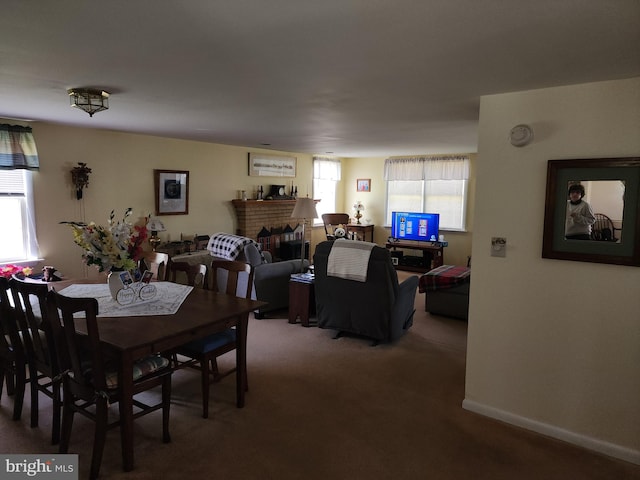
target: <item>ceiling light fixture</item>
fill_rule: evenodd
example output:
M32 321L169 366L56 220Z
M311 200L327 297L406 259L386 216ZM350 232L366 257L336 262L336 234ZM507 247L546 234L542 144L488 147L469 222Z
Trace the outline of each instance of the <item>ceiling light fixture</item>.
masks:
M71 106L82 110L88 113L92 117L94 113L109 109L108 101L109 93L98 89L91 89L75 88L68 91Z

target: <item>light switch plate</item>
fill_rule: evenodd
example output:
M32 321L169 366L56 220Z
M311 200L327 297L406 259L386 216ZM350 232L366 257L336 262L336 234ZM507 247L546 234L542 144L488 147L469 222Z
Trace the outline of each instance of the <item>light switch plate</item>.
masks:
M505 237L491 237L491 256L496 257L506 257L506 247L507 241Z

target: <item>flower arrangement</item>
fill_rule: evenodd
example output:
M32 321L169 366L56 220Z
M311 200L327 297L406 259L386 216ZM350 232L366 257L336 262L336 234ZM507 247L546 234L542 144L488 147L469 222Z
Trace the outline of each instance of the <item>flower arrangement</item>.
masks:
M16 274L20 274L26 276L32 275L33 269L30 267L24 267L17 265L12 264L8 264L0 267L0 276L7 278L11 278L12 275Z
M148 232L146 226L146 217L142 225L134 225L127 223L127 219L132 213L132 208L128 208L122 220L115 222L114 213L112 209L107 226L98 225L93 222L88 224L80 222L60 222L70 226L73 230L74 242L84 250L83 259L86 264L96 266L100 272L113 270L134 270L143 253L142 244L148 237Z

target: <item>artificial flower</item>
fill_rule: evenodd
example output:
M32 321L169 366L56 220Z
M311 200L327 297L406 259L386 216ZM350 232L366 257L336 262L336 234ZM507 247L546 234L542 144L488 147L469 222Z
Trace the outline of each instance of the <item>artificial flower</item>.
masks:
M24 267L17 265L12 264L8 264L0 267L0 276L8 278L15 274L21 274L25 276L28 276L32 274L33 270L31 267Z
M114 221L114 211L111 212L107 227L93 222L88 224L81 222L60 222L70 226L73 230L74 242L84 250L82 257L86 264L96 266L100 272L114 270L134 270L143 254L142 243L147 239L148 233L146 226L146 217L142 225L133 225L127 222L127 218L132 215L132 208L127 208L122 221Z

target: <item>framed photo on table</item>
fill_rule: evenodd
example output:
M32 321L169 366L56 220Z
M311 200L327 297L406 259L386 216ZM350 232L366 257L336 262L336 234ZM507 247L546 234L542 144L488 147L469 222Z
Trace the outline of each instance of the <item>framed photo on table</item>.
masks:
M189 171L165 170L154 170L155 199L156 215L175 215L188 214L189 178Z

